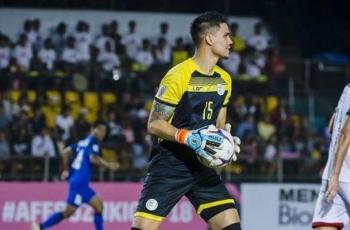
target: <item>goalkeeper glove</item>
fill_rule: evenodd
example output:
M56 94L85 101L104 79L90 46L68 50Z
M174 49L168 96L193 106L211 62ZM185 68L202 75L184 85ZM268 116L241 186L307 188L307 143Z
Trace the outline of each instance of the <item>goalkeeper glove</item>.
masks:
M179 129L176 133L175 135L175 139L178 143L187 145L190 148L195 151L195 153L202 157L209 162L213 161L214 157L208 153L211 151L210 147L219 147L223 142L223 137L221 136L217 133L211 133L207 130L211 130L216 129L214 125L209 125L211 126L206 126L196 130Z
M234 148L234 153L232 158L232 162L236 161L237 160L237 156L240 152L240 147L241 141L239 137L235 136L233 136ZM230 133L231 133L231 125L230 123L226 123L224 127L224 130Z

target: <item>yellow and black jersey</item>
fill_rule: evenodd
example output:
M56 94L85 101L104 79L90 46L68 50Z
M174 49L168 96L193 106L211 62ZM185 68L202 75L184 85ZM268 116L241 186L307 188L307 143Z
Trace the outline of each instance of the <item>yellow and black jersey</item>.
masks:
M216 65L212 71L212 75L206 75L202 73L192 59L187 59L187 60L177 65L171 69L169 71L162 80L158 91L154 100L176 107L174 114L171 120L171 124L178 128L196 129L211 124L215 124L220 109L227 104L231 95L231 79L228 73Z
M203 74L191 58L173 67L165 76L162 80L155 98L158 102L166 104L171 106L176 107L173 116L169 122L177 128L185 128L191 130L200 128L212 124L216 124L217 117L221 108L227 106L231 93L231 79L228 73L216 65L212 70L212 74L208 75ZM198 166L199 163L192 151L184 145L165 140L159 141L154 142L151 156L152 160L156 155L165 157L169 161L169 157L164 156L172 153L178 160Z
M196 208L197 212L203 219L207 221L218 213L231 208L235 208L234 201L225 187L222 181L213 168L206 167L199 162L194 152L185 145L170 141L164 140L160 142L154 142L145 182L136 212L135 216L158 221L162 221L168 214L182 196L186 196ZM231 94L231 80L229 75L223 70L215 65L211 75L204 75L190 58L170 70L162 80L157 94L155 100L175 107L175 111L172 118L169 122L177 128L181 128L194 129L211 124L215 124L219 111L222 107L227 105Z

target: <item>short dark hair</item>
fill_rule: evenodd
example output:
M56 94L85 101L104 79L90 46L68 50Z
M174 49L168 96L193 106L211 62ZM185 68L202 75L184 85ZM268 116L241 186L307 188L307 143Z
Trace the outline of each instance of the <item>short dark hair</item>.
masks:
M130 20L128 24L130 26L136 26L136 22L134 20Z
M102 127L106 128L107 126L105 122L101 120L97 120L92 124L92 128L94 129L97 128L101 128Z
M192 39L196 46L200 43L201 38L206 31L210 28L215 27L220 27L221 22L222 23L227 23L224 15L220 13L214 11L210 12L206 12L202 14L195 18L191 25L191 29L190 30Z

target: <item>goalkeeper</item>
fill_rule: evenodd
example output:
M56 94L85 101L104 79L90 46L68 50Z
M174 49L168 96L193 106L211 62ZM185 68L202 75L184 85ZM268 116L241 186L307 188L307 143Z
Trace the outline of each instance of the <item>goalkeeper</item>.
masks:
M155 136L151 154L149 166L145 182L134 218L132 230L150 230L159 229L161 222L183 195L191 201L200 217L204 219L213 230L241 230L239 215L235 207L235 203L215 170L204 166L197 160L197 154L210 163L214 160L209 150L220 145L223 141L221 136L217 134L206 134L205 127L212 124L219 128L224 128L226 120L227 106L231 93L231 79L228 73L216 65L220 58L228 58L232 42L227 24L223 15L215 12L207 12L194 19L191 26L191 35L196 48L194 56L175 66L165 75L161 82L153 104L148 123L148 132ZM240 152L237 140L234 147L236 153Z

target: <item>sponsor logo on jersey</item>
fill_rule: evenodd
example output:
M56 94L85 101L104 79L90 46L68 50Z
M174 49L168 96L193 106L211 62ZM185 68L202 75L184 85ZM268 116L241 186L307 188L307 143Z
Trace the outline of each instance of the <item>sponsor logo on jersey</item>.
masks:
M224 85L220 84L217 84L217 93L221 96L225 93L225 89Z
M200 86L193 86L193 91L202 91L200 90L204 87Z

